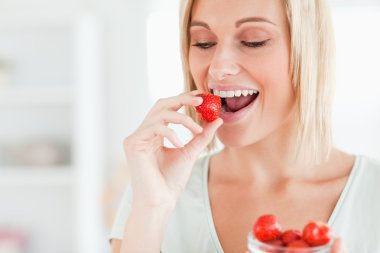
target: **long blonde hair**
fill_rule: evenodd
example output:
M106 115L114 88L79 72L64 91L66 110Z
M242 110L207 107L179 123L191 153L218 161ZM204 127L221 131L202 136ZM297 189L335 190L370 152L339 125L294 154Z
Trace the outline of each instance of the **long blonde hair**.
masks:
M291 43L291 52L290 57L292 81L294 86L296 97L297 112L298 124L296 144L293 151L296 157L302 157L313 163L322 159L326 159L330 153L332 145L331 120L332 101L335 84L335 43L331 15L326 0L283 0L286 8L290 31ZM195 0L183 0L180 7L181 52L186 91L190 91L196 89L195 84L190 72L188 59L189 47L189 25L191 21L191 11L194 4ZM197 114L193 108L188 108L187 113L194 119L199 122L200 120Z

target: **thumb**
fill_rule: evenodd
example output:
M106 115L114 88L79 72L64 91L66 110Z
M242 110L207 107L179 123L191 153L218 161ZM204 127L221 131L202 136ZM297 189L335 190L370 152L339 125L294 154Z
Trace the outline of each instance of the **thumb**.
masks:
M342 238L338 237L340 238L337 238L334 242L332 246L332 253L346 253L348 252L345 246L343 245Z
M212 122L207 124L206 125L203 129L202 133L195 136L189 143L184 146L184 150L188 155L190 159L191 160L195 160L198 156L207 146L212 140L213 136L214 136L217 129L223 124L223 120L219 118Z

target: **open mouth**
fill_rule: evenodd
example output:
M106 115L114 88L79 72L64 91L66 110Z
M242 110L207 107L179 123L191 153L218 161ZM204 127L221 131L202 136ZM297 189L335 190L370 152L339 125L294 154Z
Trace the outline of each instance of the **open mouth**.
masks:
M256 100L260 93L256 90L240 90L222 91L214 89L213 91L212 89L213 94L218 96L221 98L222 102L222 110L225 112L235 113L247 107Z

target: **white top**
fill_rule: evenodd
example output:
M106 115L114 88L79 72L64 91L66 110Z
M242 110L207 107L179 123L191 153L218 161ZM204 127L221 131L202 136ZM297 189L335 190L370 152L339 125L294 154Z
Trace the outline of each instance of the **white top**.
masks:
M343 237L345 243L351 253L380 253L380 163L363 156L356 156L355 163L348 180L328 222L334 235ZM181 195L173 212L168 224L161 249L162 253L224 253L219 241L213 221L208 192L208 169L209 155L198 160L193 169L192 174L184 191ZM131 188L127 187L109 239L123 239L125 223L130 212L131 196Z

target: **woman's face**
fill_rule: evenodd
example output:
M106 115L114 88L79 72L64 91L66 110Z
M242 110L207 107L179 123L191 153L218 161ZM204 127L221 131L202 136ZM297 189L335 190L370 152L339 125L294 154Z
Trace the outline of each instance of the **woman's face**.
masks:
M285 125L292 118L295 101L295 95L291 80L290 67L290 38L286 11L283 1L273 0L197 0L193 7L190 31L190 42L189 59L190 69L197 88L204 92L210 91L222 97L223 105L221 117L225 122L218 131L218 137L226 146L237 147L249 145L264 139L273 133L286 129Z

